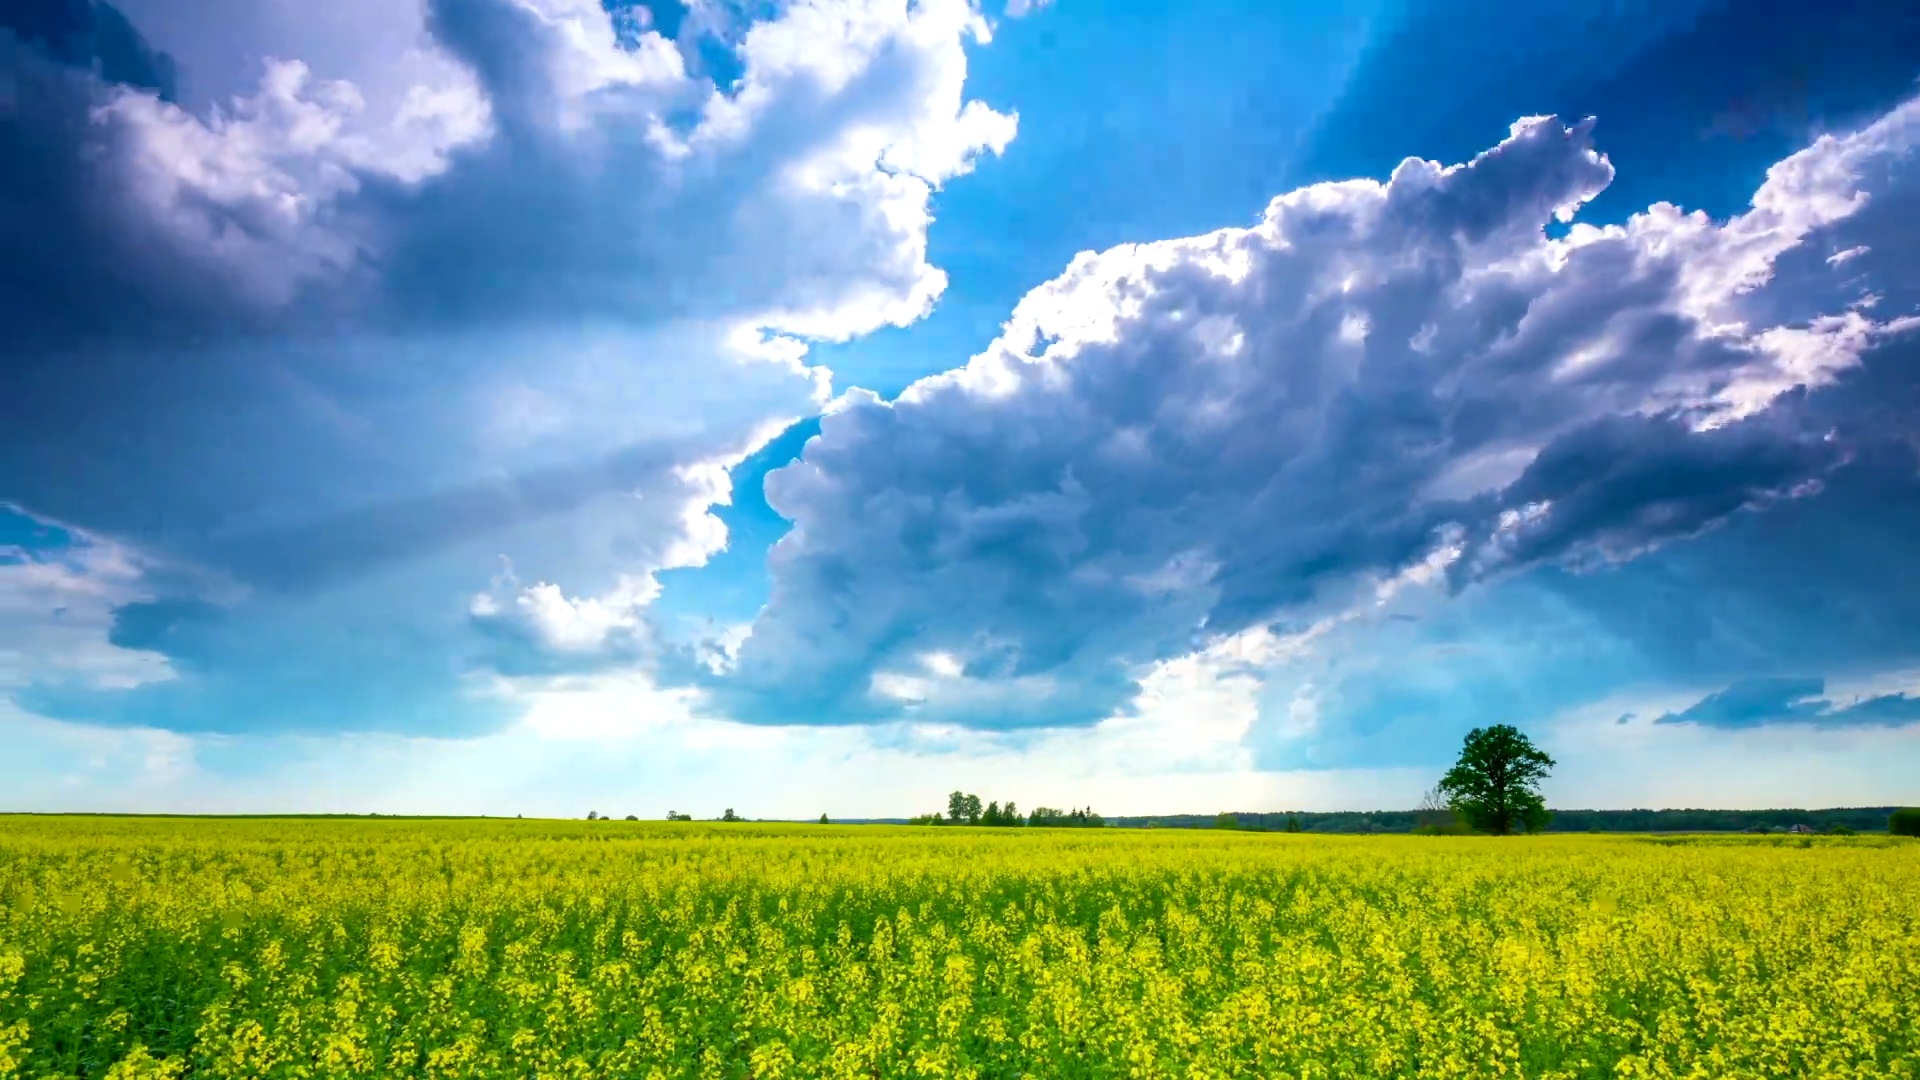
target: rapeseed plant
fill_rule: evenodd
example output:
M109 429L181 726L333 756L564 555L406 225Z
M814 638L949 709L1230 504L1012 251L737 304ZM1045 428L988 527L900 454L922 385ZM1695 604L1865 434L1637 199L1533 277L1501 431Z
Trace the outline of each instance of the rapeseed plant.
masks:
M655 825L644 823L202 820L0 818L0 1078L302 1078L1145 1077L1916 1078L1920 1064L1920 842L1884 838L1730 839L1673 844L1626 837L1408 838L1158 831Z

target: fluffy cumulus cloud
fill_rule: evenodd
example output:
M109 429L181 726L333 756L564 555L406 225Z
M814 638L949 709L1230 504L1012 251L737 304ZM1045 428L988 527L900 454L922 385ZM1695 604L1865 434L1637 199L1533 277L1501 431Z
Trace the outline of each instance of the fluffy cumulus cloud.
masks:
M1908 103L1851 135L1826 137L1775 166L1745 212L1720 222L1661 203L1613 227L1571 221L1613 177L1586 124L1526 118L1498 146L1459 166L1407 159L1388 180L1320 184L1277 197L1255 226L1086 254L1019 304L1001 337L963 368L919 382L891 403L857 393L838 401L800 461L768 478L769 501L795 525L772 553L773 597L725 673L698 677L716 710L744 719L876 722L904 718L989 728L1085 724L1133 709L1143 678L1178 657L1253 633L1292 641L1329 631L1399 587L1454 592L1540 568L1605 569L1744 515L1816 494L1873 434L1827 406L1869 354L1900 346L1915 328L1910 210L1920 104ZM1311 700L1286 706L1300 726L1314 722Z
M723 317L833 339L918 317L943 287L943 275L924 260L929 193L1012 139L1014 118L963 98L965 38L985 38L987 25L965 4L818 0L786 6L776 18L749 25L735 44L743 75L727 89L690 73L676 44L650 28L631 35L598 4L574 0L432 0L420 14L439 65L376 117L353 82L319 77L297 57L270 59L255 91L196 115L86 57L55 55L24 27L7 31L20 169L8 169L19 285L52 302L32 323L44 334L83 335L134 320L197 328L236 320L393 323L595 314ZM64 272L53 279L27 273L36 254ZM56 244L88 257L55 260Z
M94 567L82 576L123 599L97 616L175 676L133 687L63 676L39 678L19 699L46 716L207 730L368 728L453 733L498 723L484 680L640 656L657 570L699 564L726 541L709 507L728 498L726 467L826 400L829 373L806 365L807 339L840 339L920 317L945 286L925 251L932 193L1013 138L1015 118L965 98L966 49L988 26L965 0L804 0L750 17L687 17L673 39L647 19L582 0L450 0L382 5L349 34L315 9L246 13L209 30L176 6L130 3L189 57L248 52L217 37L254 38L266 61L251 84L211 98L112 6L35 1L0 16L0 251L7 393L0 395L0 498L105 539L143 568L125 582Z

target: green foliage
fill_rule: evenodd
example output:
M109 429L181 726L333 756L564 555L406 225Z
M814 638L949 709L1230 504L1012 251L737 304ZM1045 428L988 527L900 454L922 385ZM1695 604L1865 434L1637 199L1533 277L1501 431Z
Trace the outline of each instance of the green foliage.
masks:
M1216 815L1213 828L1227 830L1237 830L1241 827L1237 815L1230 812L1221 812Z
M1516 831L1539 832L1552 819L1537 788L1556 762L1532 744L1529 738L1509 724L1474 729L1467 735L1459 759L1440 781L1437 789L1447 798L1449 807L1476 830L1504 836Z
M977 796L961 792L956 790L949 795L948 812L950 820L956 824L978 824L983 814L981 802Z
M727 822L738 822L744 820L736 815L735 811L731 808L727 808L720 820Z
M983 808L978 796L956 791L950 794L946 818L942 821L939 815L924 815L910 819L910 824L937 824L946 823L976 825L992 827L1015 827L1027 825L1027 821L1020 814L1015 803L1010 801L1003 806L996 800L989 803Z
M1295 815L1289 814L1286 819L1284 831L1291 833L1298 833L1302 831L1299 819Z
M1007 827L1025 825L1024 819L1019 816L1015 803L1009 801L1004 808L996 801L989 804L981 816L979 823L986 826Z
M1894 811L1889 817L1888 830L1892 835L1920 837L1920 808L1903 808Z
M1821 830L1841 825L1860 833L1885 830L1891 807L1865 807L1861 808L1741 810L1690 809L1556 810L1551 831L1660 832L1696 832L1719 831L1734 832L1759 827L1772 829L1804 824Z
M671 822L691 822L693 819L690 814L683 814L669 809L667 813L667 820Z
M1069 828L1100 828L1106 826L1106 820L1100 815L1087 808L1065 811L1044 807L1038 807L1028 816L1028 825L1036 827Z
M829 816L825 813L822 813L818 819L818 823L823 825L830 824Z

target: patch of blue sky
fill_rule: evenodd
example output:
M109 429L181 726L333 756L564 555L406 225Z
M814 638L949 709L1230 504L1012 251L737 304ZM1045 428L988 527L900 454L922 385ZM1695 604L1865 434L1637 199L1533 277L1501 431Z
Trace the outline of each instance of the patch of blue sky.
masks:
M936 196L929 259L948 273L948 288L931 315L916 324L814 349L814 359L834 369L836 387L861 386L891 398L915 379L960 365L990 342L1022 294L1060 273L1076 253L1251 223L1281 187L1289 163L1319 114L1331 106L1381 14L1382 0L1346 5L1285 5L1242 0L1200 3L1142 0L1104 9L1096 20L1070 8L1046 7L1019 21L1002 22L992 44L969 50L968 94L1019 115L1019 134L1004 153L950 184Z
M732 470L733 495L731 504L714 507L713 512L728 528L728 546L701 567L664 570L657 575L663 590L652 611L668 629L704 638L726 627L751 621L766 600L771 581L767 566L768 549L787 531L789 523L766 502L763 486L767 473L796 459L806 441L820 430L817 416L795 424Z
M75 533L59 524L41 519L10 503L0 503L0 565L21 563L30 559L41 559L72 547L81 539Z

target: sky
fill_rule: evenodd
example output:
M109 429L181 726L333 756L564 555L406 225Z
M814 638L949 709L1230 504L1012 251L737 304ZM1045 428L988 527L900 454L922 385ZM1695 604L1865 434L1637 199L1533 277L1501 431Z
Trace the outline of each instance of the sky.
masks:
M900 817L942 808L948 791L1116 814L1411 807L1476 725L1517 724L1560 762L1544 789L1555 807L1886 805L1920 800L1920 13L1900 1L1380 0L1341 4L1054 0L23 0L0 14L0 810L433 813Z

